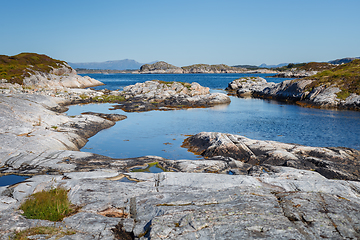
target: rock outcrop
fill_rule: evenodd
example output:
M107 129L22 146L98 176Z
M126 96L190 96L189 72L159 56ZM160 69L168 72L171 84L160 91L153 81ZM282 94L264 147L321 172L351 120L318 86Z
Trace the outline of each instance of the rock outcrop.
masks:
M232 94L242 97L255 97L272 99L295 102L300 105L304 106L330 108L338 108L354 110L360 110L360 96L354 93L350 94L344 99L339 98L339 94L343 91L334 85L325 84L312 88L308 87L316 80L306 79L286 80L280 83L267 82L265 79L257 77L255 78L247 77L235 80L228 84L227 90Z

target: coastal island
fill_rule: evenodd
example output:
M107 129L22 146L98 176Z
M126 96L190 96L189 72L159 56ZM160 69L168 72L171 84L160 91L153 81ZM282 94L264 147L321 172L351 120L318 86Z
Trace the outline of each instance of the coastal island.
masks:
M230 99L224 94L210 93L209 89L196 83L164 82L156 80L125 87L123 91L114 91L83 89L101 83L88 77L79 76L63 62L34 54L24 55L39 62L23 63L18 74L10 75L11 70L5 69L8 60L4 60L1 65L0 114L0 174L4 176L13 174L31 177L25 181L12 185L0 187L0 239L9 239L19 232L40 227L52 227L63 232L59 239L247 239L326 239L360 238L359 221L360 195L359 170L360 152L355 149L310 147L271 141L261 141L227 133L205 132L187 137L182 146L204 157L200 160L174 160L153 156L123 159L116 159L91 153L78 151L85 145L87 139L103 129L112 127L117 121L127 121L126 116L117 114L86 113L76 116L64 115L68 105L77 103L106 102L119 103L119 107L127 111L168 110L229 104ZM26 218L20 208L27 198L35 193L65 187L70 202L76 207L73 213L56 222ZM348 97L358 94L350 83L326 81L337 78L339 72L358 63L353 63L330 70L333 75L315 75L310 79L297 80L278 85L268 85L261 90L279 88L283 86L300 86L303 90L310 86L309 94L317 89L340 88L338 92L349 91ZM234 94L248 89L253 97L259 92L260 86L268 84L259 79L240 79L229 84ZM162 173L146 173L138 171L155 165L162 169Z
M230 94L234 94L240 97L254 97L279 100L284 101L294 102L302 106L356 110L360 110L360 59L356 59L348 63L337 66L328 70L325 70L313 75L299 79L291 80L287 80L276 84L259 77L251 77L238 79L231 82L226 89Z

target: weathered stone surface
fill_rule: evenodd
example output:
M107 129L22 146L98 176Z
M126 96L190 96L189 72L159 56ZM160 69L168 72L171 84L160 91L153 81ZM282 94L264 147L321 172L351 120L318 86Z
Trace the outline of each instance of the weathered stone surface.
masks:
M72 203L82 207L79 213L64 219L58 226L76 231L77 235L70 235L65 239L79 239L79 234L90 239L114 239L116 226L140 239L265 239L310 239L331 238L336 239L351 238L355 239L360 237L359 225L360 187L358 182L326 179L315 172L294 169L290 172L284 171L276 175L265 174L260 177L195 173L129 173L130 178L137 178L139 182L122 182L101 178L108 176L107 172L72 173L64 177L60 175L54 176L34 177L12 188L10 208L15 209L28 193L39 191L60 185L69 189L69 198ZM3 211L1 217L0 232L5 240L13 231L25 229L31 226L46 226L54 224L48 221L24 219L18 211Z
M274 99L279 100L292 101L304 106L332 108L342 108L354 110L360 110L360 96L356 94L352 94L344 100L338 98L337 94L341 91L339 88L332 86L320 86L313 89L311 91L307 89L307 86L313 82L313 80L286 80L280 83L268 83L265 79L257 78L242 78L235 80L228 84L227 91L240 97L254 97Z
M248 164L259 166L286 166L299 169L313 170L328 178L336 179L353 180L360 181L360 151L346 148L331 148L311 147L293 144L289 144L272 141L267 141L253 140L242 136L212 132L203 132L190 137L185 140L183 146L189 148L190 151L200 154L205 157L212 157L217 156L230 157Z

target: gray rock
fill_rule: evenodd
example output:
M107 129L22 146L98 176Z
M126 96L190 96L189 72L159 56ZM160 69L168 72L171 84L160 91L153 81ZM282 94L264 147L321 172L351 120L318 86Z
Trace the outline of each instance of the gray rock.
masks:
M162 108L174 108L207 107L219 104L226 104L230 103L230 99L226 94L220 93L210 93L209 88L203 87L197 83L194 82L190 84L189 83L171 82L162 82L157 80L153 80L124 87L122 95L128 100L118 107L126 111L145 111Z
M25 77L23 81L24 86L31 87L56 87L77 88L81 88L92 87L101 85L105 85L103 83L87 76L83 76L77 75L75 70L74 70L68 65L65 62L61 68L53 69L48 73L40 72L31 73L30 77Z

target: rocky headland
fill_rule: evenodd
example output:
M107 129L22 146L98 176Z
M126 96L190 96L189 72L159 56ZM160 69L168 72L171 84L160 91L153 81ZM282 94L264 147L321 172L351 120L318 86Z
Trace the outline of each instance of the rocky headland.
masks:
M360 60L355 60L349 63L341 65L333 69L324 71L307 78L291 80L287 80L276 84L259 77L248 77L235 80L228 84L227 90L230 94L234 94L240 97L255 97L273 99L285 101L291 101L303 106L327 108L334 108L356 110L360 110L360 91L359 87L360 79L359 80L360 72L359 68L360 64Z
M82 102L99 102L140 103L159 104L159 110L171 102L191 107L193 102L200 101L206 106L229 101L226 96L209 93L209 89L193 84L151 81L126 87L123 92L114 91L35 86L30 88L23 85L11 83L6 83L0 93L0 175L16 174L30 176L26 181L13 185L0 187L0 239L10 239L16 232L41 226L52 226L68 231L70 235L52 237L59 239L319 239L323 238L340 239L356 239L360 237L360 188L358 167L359 151L342 148L318 148L268 141L258 141L235 135L219 133L200 133L185 140L183 146L203 156L203 160L174 160L153 156L124 159L115 159L78 150L86 143L87 139L103 129L113 126L117 120L127 121L126 116L115 114L100 114L88 112L78 116L66 116L66 105ZM78 211L58 222L25 218L19 207L30 194L63 186L68 190L68 197L72 204L78 206ZM145 169L155 164L165 172L158 173L133 172L135 168ZM37 234L31 238L40 239L46 238L47 234Z

